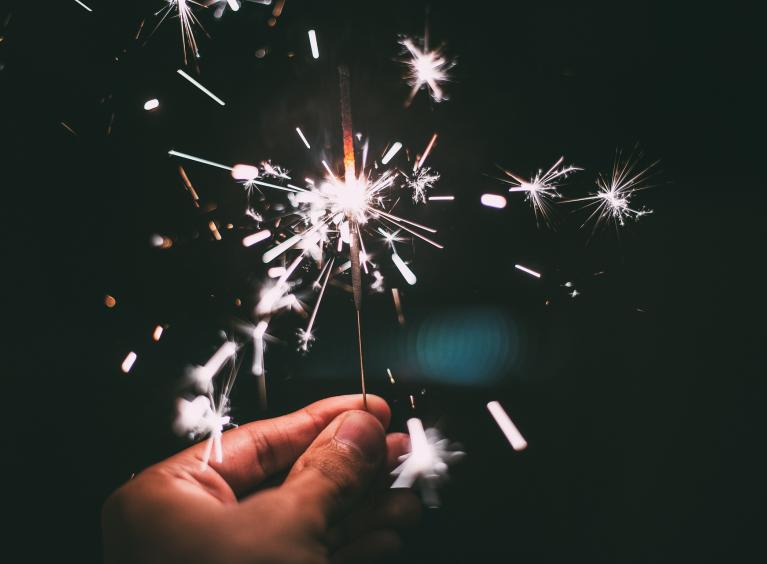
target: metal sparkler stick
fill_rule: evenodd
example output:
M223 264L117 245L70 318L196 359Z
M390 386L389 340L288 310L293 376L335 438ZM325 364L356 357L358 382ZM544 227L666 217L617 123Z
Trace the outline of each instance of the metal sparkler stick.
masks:
M351 112L350 75L348 67L344 65L338 67L339 74L341 119L343 138L344 168L344 175L345 183L351 188L356 181L356 172L352 121ZM367 411L367 405L365 381L361 325L361 307L362 289L360 255L359 227L352 213L347 213L347 219L350 229L350 255L353 296L356 313L361 382L364 407Z

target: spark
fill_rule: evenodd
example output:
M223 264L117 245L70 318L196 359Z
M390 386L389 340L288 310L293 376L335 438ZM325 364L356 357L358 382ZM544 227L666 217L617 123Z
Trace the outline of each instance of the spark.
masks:
M563 180L570 174L583 169L571 165L561 166L565 157L560 157L545 173L540 169L530 180L526 180L507 170L503 172L513 180L500 179L510 185L509 192L522 192L526 193L525 199L531 203L537 222L540 216L546 223L550 222L551 208L551 201L562 197L559 189Z
M210 396L198 395L191 401L181 397L177 403L177 415L173 425L176 432L181 435L185 435L192 439L208 435L208 441L201 460L201 470L206 469L212 454L217 463L223 462L222 434L224 427L230 424L230 417L225 414L228 409L228 396L222 396L217 408L212 405L213 401Z
M413 272L405 263L396 252L392 254L392 260L402 275L405 280L408 284L412 285L416 284L417 280L416 276Z
M381 165L387 165L391 160L399 151L402 147L402 142L395 142L389 149L383 157L381 161Z
M411 443L411 452L398 458L401 464L390 473L396 478L391 488L408 488L418 483L424 503L430 507L438 507L440 502L437 493L437 487L447 480L449 466L462 458L466 454L458 450L452 450L448 440L441 437L440 433L434 428L424 430L422 422L416 418L412 418L407 421L407 425Z
M398 322L403 327L405 323L405 319L401 304L401 300L399 290L396 288L392 288L392 296L397 316Z
M259 176L259 171L256 166L244 164L238 164L231 168L232 177L236 180L243 181L247 183L251 183Z
M203 366L196 366L191 369L189 375L190 379L200 391L206 392L212 389L212 380L219 371L226 361L235 355L238 347L234 341L226 341Z
M110 295L106 295L104 299L104 303L106 307L111 309L111 308L115 307L117 303L116 299L112 296Z
M429 167L419 168L412 176L407 179L407 186L413 190L413 201L424 203L426 202L426 191L431 188L440 178L440 174L432 171Z
M430 139L430 140L422 155L417 158L415 162L413 170L416 171L423 165L430 153L435 143L438 136L435 132Z
M329 279L332 272L332 268L335 260L334 257L325 267L326 274L325 272L324 280L321 284L319 294L308 323L306 329L300 329L298 334L299 340L299 349L306 352L315 338L312 332L313 326ZM320 278L322 278L322 273L321 271Z
M426 200L433 201L451 201L455 200L455 196L451 195L445 195L441 196L429 196Z
M199 197L184 169L183 166L179 165L179 172L186 187L192 197L195 207L199 207ZM173 154L174 152L172 151L168 154Z
M237 0L227 0L227 3L230 8L235 12L239 10L240 6Z
M155 98L147 101L143 106L144 110L149 111L153 110L159 107L159 100Z
M317 42L316 31L312 28L308 33L310 44L312 55L314 59L319 59L319 51Z
M66 123L62 121L59 123L72 134L75 135L77 135L76 131Z
M449 80L448 72L456 63L447 59L439 48L431 51L426 47L422 49L416 46L412 38L404 38L399 42L406 50L408 58L402 61L408 67L405 76L407 84L411 87L411 91L404 105L409 106L419 89L426 88L435 102L440 102L446 99L440 84Z
M659 161L655 161L645 168L639 168L642 154L630 155L627 159L622 159L621 151L617 151L610 177L600 173L596 181L597 191L592 193L587 197L569 200L569 202L586 202L583 208L594 208L592 212L583 223L582 227L594 218L594 231L602 224L612 219L616 229L624 226L627 219L637 220L642 216L652 213L652 209L631 207L630 201L636 192L651 187L648 183L651 173Z
M311 147L309 143L304 134L300 128L301 127L296 127L295 129L297 133L306 147L307 149L311 149Z
M85 9L90 12L94 11L80 0L75 0L75 2Z
M529 445L498 401L492 401L487 404L487 408L512 446L515 451L522 451Z
M193 27L197 26L204 30L200 22L189 4L205 7L201 4L193 0L166 0L167 6L155 13L156 16L162 14L152 33L157 30L162 23L166 20L171 13L175 10L180 24L182 45L184 64L188 64L187 50L191 51L195 58L199 57L199 53Z
M173 150L171 150L167 153L171 156L175 156L200 163L219 168L229 171L233 171L233 167L225 165L208 160L197 157L184 153Z
M243 246L249 247L259 242L269 238L271 234L270 230L266 229L268 230L263 230L256 233L251 234L243 238L242 241Z
M158 342L163 334L164 328L162 325L156 325L152 333L152 339L156 342Z
M494 208L501 209L505 208L507 204L506 198L500 195L487 193L481 196L480 200L483 205Z
M389 380L391 384L395 384L395 379L390 369L388 368L386 369L388 376Z
M128 373L132 368L137 358L137 354L131 350L123 360L121 364L121 369L124 373Z
M514 264L515 268L537 278L541 278L541 274L524 266L519 264Z
M212 233L215 239L218 241L222 240L222 237L214 220L210 220L208 225L210 230Z
M177 69L177 73L215 101L221 106L225 106L225 102L220 98L214 94L207 88L183 70L181 69Z

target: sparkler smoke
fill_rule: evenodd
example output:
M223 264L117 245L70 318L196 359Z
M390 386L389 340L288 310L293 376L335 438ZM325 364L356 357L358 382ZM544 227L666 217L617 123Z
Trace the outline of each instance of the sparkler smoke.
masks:
M565 157L560 157L545 173L540 170L530 180L526 180L507 170L503 172L513 180L500 179L506 183L511 184L510 192L523 192L527 195L525 199L531 203L537 222L541 217L546 223L550 223L551 201L563 197L559 191L562 182L570 173L583 170L573 165L561 166Z
M411 452L400 457L400 465L392 471L392 475L396 477L391 488L409 488L417 483L421 493L423 501L428 507L439 507L440 503L437 492L437 488L448 479L448 468L466 455L463 451L450 449L450 444L434 427L424 430L422 422L416 418L411 418L407 422L411 445Z
M440 48L429 50L427 35L422 42L423 48L418 47L414 38L406 37L400 40L400 44L405 48L407 58L401 61L408 67L404 78L409 86L411 86L411 91L405 103L406 107L410 105L418 91L423 88L427 89L432 99L437 103L447 99L443 92L441 84L450 80L448 71L455 65L454 61L447 59Z
M179 20L181 32L181 41L183 53L184 65L188 64L188 50L196 58L200 57L194 30L195 26L199 27L204 33L204 29L192 9L191 5L203 7L203 5L193 0L165 0L167 5L155 13L155 16L160 15L160 20L155 27L152 33L157 30L164 21L175 11Z
M652 171L660 161L656 161L644 168L640 168L641 154L631 155L623 160L620 149L616 155L611 173L609 177L600 173L596 181L597 191L584 198L572 199L567 202L586 202L582 209L594 208L581 227L586 225L590 220L594 219L594 228L592 234L603 223L612 220L616 228L624 226L627 219L637 220L642 216L652 213L650 209L632 207L630 202L636 192L650 187L648 181Z

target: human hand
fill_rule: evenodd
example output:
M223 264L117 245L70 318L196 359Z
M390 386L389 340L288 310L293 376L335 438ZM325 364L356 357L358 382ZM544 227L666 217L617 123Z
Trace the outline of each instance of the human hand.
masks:
M421 504L409 490L387 490L388 472L408 447L408 436L400 433L384 435L391 416L387 403L377 396L367 395L368 412L358 410L363 404L359 394L325 399L282 417L250 423L223 434L225 461L200 467L205 444L197 444L143 471L112 494L104 506L102 522L106 563L122 563L310 563L375 562L394 556L402 544L397 532L417 522ZM264 482L290 470L280 486L266 488Z

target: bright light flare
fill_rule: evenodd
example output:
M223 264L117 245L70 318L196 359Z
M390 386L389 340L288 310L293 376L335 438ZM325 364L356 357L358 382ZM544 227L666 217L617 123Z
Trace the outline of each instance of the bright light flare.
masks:
M231 174L234 180L249 182L253 180L259 176L259 170L256 166L245 164L238 164L231 168Z
M314 59L319 59L319 52L316 33L315 29L308 30L308 35L310 43L311 52Z
M413 39L405 38L399 42L406 50L409 57L402 62L407 65L405 78L411 89L410 95L406 101L406 107L410 104L419 90L423 88L427 88L431 97L435 102L440 102L446 99L441 84L449 80L448 72L456 63L447 59L442 53L440 49L433 50L421 49L415 45Z
M502 209L506 207L507 203L506 198L498 194L494 194L486 193L481 196L480 200L483 205L494 208L498 209Z
M256 233L251 234L243 238L242 243L244 247L249 247L261 241L268 239L271 235L270 230L263 230Z
M486 405L489 411L512 446L515 451L522 451L529 445L498 401L491 401Z
M137 359L137 353L131 351L125 357L121 364L121 370L125 373L129 373Z
M541 274L520 264L514 264L515 268L519 270L537 278L541 278Z
M151 111L159 107L159 100L155 98L147 101L145 103L143 107L145 111Z
M395 142L389 149L383 157L380 164L386 165L390 162L393 157L397 154L402 147L402 142Z

